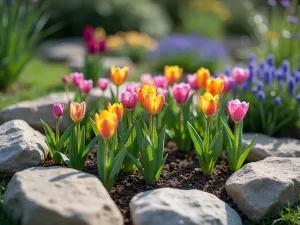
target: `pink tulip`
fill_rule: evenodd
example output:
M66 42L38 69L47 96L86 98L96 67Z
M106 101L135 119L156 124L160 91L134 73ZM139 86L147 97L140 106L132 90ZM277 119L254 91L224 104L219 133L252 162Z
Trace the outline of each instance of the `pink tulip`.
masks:
M193 90L197 90L196 91L200 89L200 88L197 78L196 74L188 74L187 76L187 80Z
M245 101L241 102L240 101L239 99L234 99L236 100L232 100L228 101L227 106L227 111L231 119L235 122L239 122L244 119L245 116L247 112L249 107L249 103L243 102Z
M88 94L91 90L93 87L93 81L91 80L85 80L81 81L81 82L79 86L81 92L85 94Z
M134 92L124 91L126 92L123 92L121 96L121 100L123 104L124 107L128 110L132 110L135 106L137 103L138 99L138 95Z
M154 85L159 88L163 88L164 89L168 87L168 81L165 76L155 76L154 79Z
M94 30L93 27L89 26L86 26L83 31L83 39L87 42L93 39L94 34Z
M66 85L69 83L69 77L66 75L65 74L62 78L62 82L65 86Z
M175 83L173 86L173 95L175 99L178 104L185 104L187 102L189 95L189 93L191 88L190 84L183 83L177 84Z
M233 83L233 78L225 75L221 75L218 77L221 77L223 79L224 83L224 87L223 92L229 92L231 90Z
M84 81L84 75L82 73L74 72L75 73L71 73L70 78L71 76L72 83L75 87L79 87L80 84L83 79Z
M157 93L160 93L164 95L165 99L166 99L168 94L168 90L164 88L157 88Z
M126 88L127 91L131 92L135 92L136 94L136 89L139 88L141 88L142 87L140 83L136 82L131 82L133 83L129 83Z
M99 44L96 40L92 39L93 40L89 40L87 43L87 48L88 52L92 55L97 53L98 51Z
M108 88L109 82L109 80L105 78L100 78L98 81L98 87L103 91L104 91Z
M239 85L247 81L248 77L249 77L249 73L248 69L238 68L240 67L235 67L233 70L232 74L236 84Z
M151 75L152 74L143 74L141 77L141 82L142 86L145 85L153 85L154 83L154 81Z
M52 110L54 117L58 118L62 116L63 114L64 108L64 104L58 103L59 104L54 104Z

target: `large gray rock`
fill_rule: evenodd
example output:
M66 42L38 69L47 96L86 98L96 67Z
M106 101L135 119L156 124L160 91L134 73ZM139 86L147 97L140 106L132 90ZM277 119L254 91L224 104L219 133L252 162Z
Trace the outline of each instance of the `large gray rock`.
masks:
M35 166L38 166L46 158L49 151L47 146L45 136L31 128L25 121L19 120L13 120L8 122L7 122L0 126L0 176L8 176L12 175L16 172Z
M257 137L254 145L247 158L247 160L252 161L257 161L262 160L268 157L274 156L275 157L300 157L300 140L285 138L275 138L267 136L263 134L257 134ZM243 136L243 144L246 145L250 144L251 141L256 134L250 133L245 133Z
M69 168L55 167L38 167L31 168L15 174L9 183L3 197L3 206L10 216L20 221L22 225L76 225L123 225L123 220L122 215L102 184L95 176Z
M144 192L137 195L131 200L130 205L131 216L134 224L137 225L152 225L156 224L167 225L213 225L243 225L240 216L228 205L213 195L199 190L183 190L168 188L162 188L151 191Z
M285 206L289 200L292 206L297 200L300 193L300 158L289 158L269 157L264 160L247 164L242 168L231 176L227 181L225 187L228 194L238 206L239 209L250 219L255 221L275 214L277 209Z

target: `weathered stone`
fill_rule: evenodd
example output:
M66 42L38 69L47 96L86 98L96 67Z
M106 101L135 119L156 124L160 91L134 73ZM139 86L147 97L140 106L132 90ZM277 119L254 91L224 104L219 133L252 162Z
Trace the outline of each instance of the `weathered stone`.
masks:
M273 156L278 157L300 157L300 141L295 139L283 138L275 138L262 134L257 134L257 137L254 145L247 158L247 160L252 161L257 161L265 159L265 158ZM250 133L245 133L243 136L243 143L245 146L248 145L256 134Z
M131 200L130 205L131 216L134 224L137 225L152 225L156 224L167 225L212 225L210 224L219 225L242 225L241 217L228 205L213 195L199 190L183 190L168 188L162 188L151 191L144 192L137 195Z
M31 128L25 121L19 120L13 120L8 122L7 122L0 126L0 176L8 176L12 175L16 172L35 166L38 166L46 158L49 151L47 146L45 136Z
M3 205L7 213L15 219L20 220L22 225L65 225L69 224L76 225L122 225L124 222L121 214L117 207L98 178L92 175L72 169L59 167L38 167L31 168L15 174L9 183L3 198Z
M231 176L227 181L225 187L228 194L238 206L239 209L252 220L259 220L265 217L271 216L275 214L277 209L283 207L287 204L288 200L292 206L297 201L300 190L300 158L289 158L269 157L264 160L247 164L242 168Z

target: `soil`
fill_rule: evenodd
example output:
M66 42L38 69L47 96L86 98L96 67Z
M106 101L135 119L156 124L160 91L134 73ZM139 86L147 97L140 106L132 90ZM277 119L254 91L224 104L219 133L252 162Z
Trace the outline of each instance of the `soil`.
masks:
M217 164L212 176L210 177L204 175L199 167L199 163L195 151L185 152L178 150L173 142L168 142L165 148L165 153L168 153L168 157L163 170L162 169L161 177L156 185L146 185L142 179L138 171L131 175L127 175L121 172L117 182L114 187L109 193L119 208L125 219L125 225L132 225L132 221L130 217L129 203L133 196L141 192L164 187L170 187L188 190L189 189L196 189L205 191L213 194L223 201L227 203L239 213L243 221L247 219L237 208L233 203L231 198L227 194L224 187L225 183L232 173L230 171L225 157L221 157ZM86 164L85 171L93 174L97 176L96 156L94 151L88 157Z

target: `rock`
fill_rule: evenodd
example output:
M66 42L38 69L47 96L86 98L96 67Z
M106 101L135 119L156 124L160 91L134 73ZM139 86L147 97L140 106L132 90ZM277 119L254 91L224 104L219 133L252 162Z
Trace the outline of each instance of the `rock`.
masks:
M8 214L14 218L20 221L22 225L65 225L69 224L76 225L124 225L122 215L102 184L95 176L69 168L55 167L38 167L31 168L15 174L9 183L3 197L3 205Z
M136 70L136 68L133 62L130 58L126 57L118 57L106 56L102 58L102 62L101 60L104 75L102 76L107 77L109 77L110 71L109 73L110 69L111 66L115 66L119 67L128 66L129 68L129 76L135 72ZM68 63L70 70L74 72L81 71L83 71L82 70L84 66L84 56L82 55L73 55L73 56L69 58Z
M237 204L239 209L250 219L255 221L275 214L278 208L282 208L287 204L288 200L292 206L297 201L300 190L300 158L291 158L269 157L264 160L247 164L242 168L231 176L227 181L225 187L228 195L232 197L234 202Z
M131 217L135 225L152 225L156 224L167 225L212 225L210 224L219 225L242 225L241 217L228 205L213 195L199 190L183 190L168 188L162 188L138 194L131 200L130 205Z
M300 141L295 139L283 138L275 138L271 137L261 134L257 134L257 137L254 145L247 158L247 160L252 161L257 161L265 159L267 157L275 156L276 157L300 157ZM250 133L245 133L243 136L243 143L245 146L248 145L256 134Z
M17 172L34 166L38 166L47 156L49 150L47 146L45 136L31 128L25 121L19 120L13 120L8 122L7 122L0 126L0 176L10 176Z

